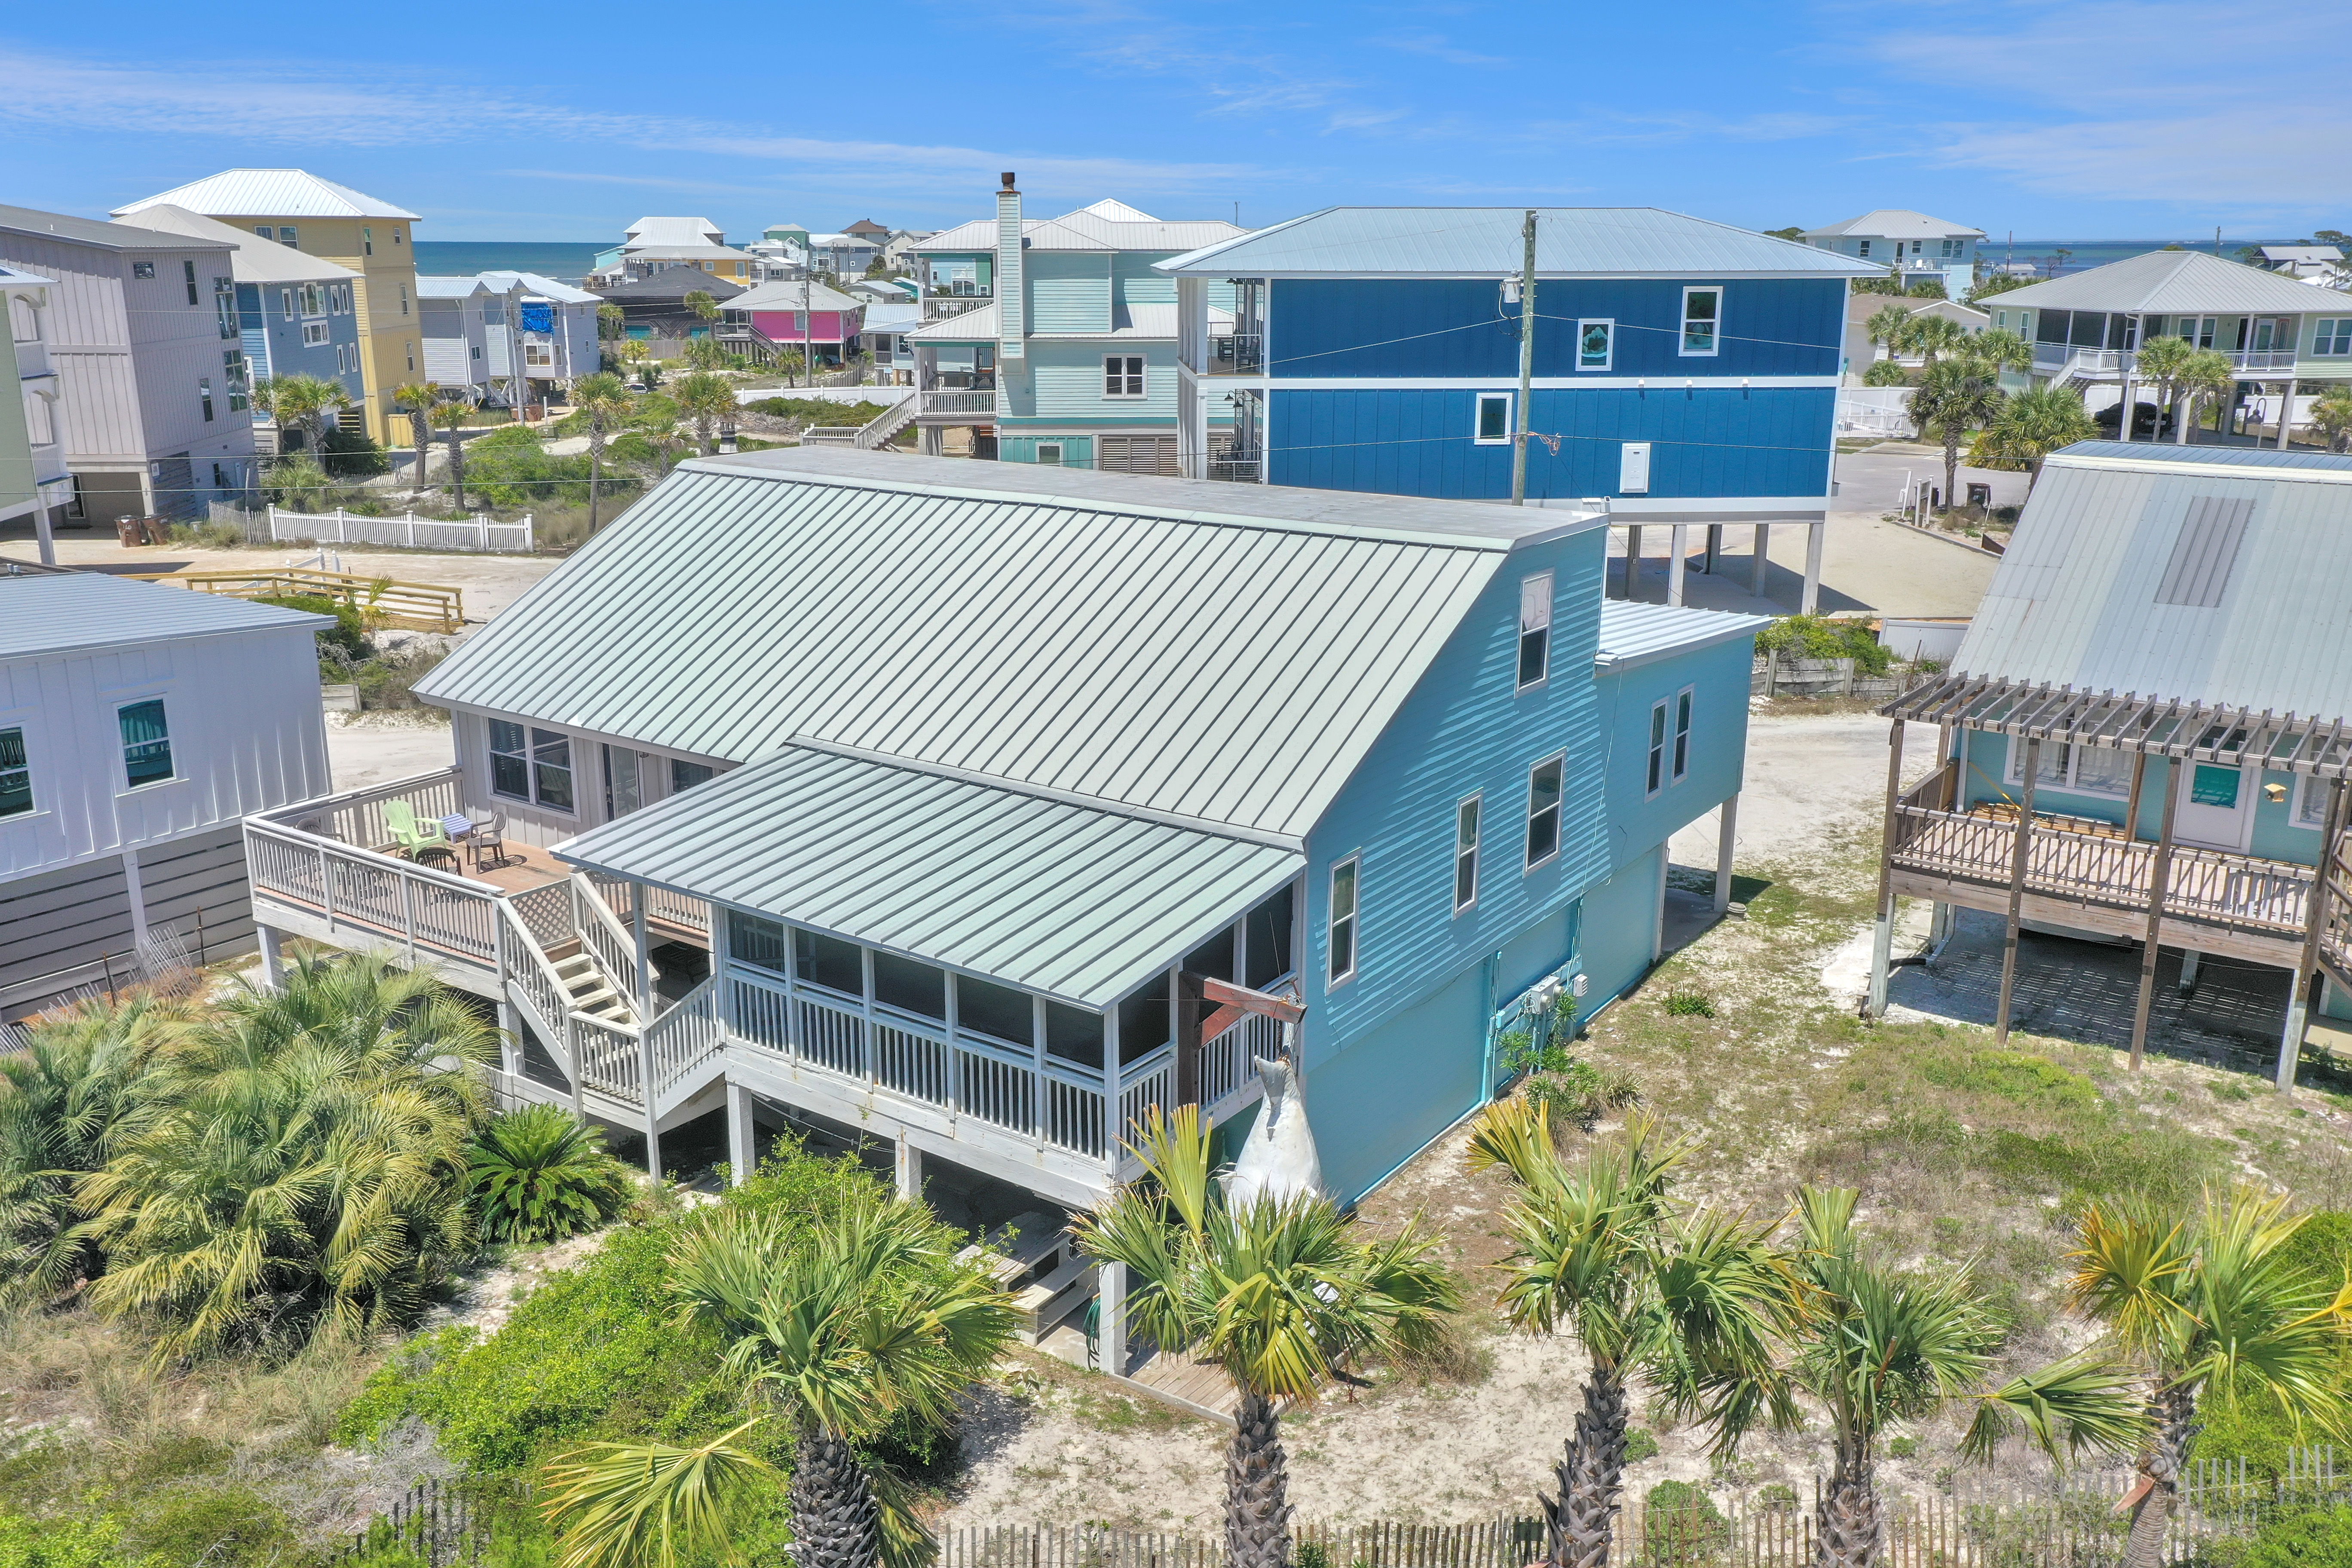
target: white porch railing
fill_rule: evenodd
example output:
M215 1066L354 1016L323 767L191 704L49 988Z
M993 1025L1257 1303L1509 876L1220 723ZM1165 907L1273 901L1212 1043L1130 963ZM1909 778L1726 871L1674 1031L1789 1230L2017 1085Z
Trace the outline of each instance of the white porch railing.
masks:
M921 415L937 415L993 414L997 408L996 393L992 390L926 390L919 393Z
M2135 369L2138 356L2136 351L2081 348L2061 344L2037 343L2034 349L2033 371L2041 375L2116 379ZM2296 353L2290 351L2221 351L2236 374L2288 373L2296 365Z
M528 514L518 523L499 522L479 512L464 521L418 518L412 510L401 516L370 516L337 509L331 512L307 513L279 510L272 504L268 510L268 526L272 542L326 541L347 544L366 543L441 551L492 552L528 552L535 548L533 514Z

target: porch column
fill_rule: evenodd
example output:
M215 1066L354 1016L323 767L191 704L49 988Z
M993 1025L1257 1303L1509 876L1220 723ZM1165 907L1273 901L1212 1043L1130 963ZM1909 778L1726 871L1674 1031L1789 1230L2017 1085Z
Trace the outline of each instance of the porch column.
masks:
M2176 768L2168 763L2167 782L2159 837L2151 868L2148 916L2145 933L2141 976L2129 1056L2130 1069L2139 1071L2143 1061L2155 991L2162 912L2168 888L2168 879L2179 790ZM2150 764L2150 758L2143 752L2138 767L2143 773Z
M265 986L273 991L284 990L280 932L275 927L257 923L256 930L258 939Z
M1713 909L1717 915L1727 913L1731 898L1737 818L1739 796L1736 793L1725 799L1719 809L1718 849L1715 879Z
M2279 429L2276 444L2277 449L2284 451L2287 449L2295 383L2291 379L2284 384L2279 416Z
M496 1002L501 1072L509 1079L516 1076L520 1068L518 1043L520 1037L520 1019L511 1003L502 996Z
M1808 616L1817 613L1822 549L1826 521L1814 522L1809 525L1806 563L1801 595L1800 613Z
M634 998L639 1057L641 1100L644 1115L648 1175L657 1184L661 1178L657 1121L657 1083L650 1027L654 1017L647 908L647 888L642 881L630 882L635 947L636 994Z
M1724 529L1721 523L1712 523L1706 527L1705 557L1703 568L1704 573L1711 576L1717 573L1718 557L1722 550Z
M1769 559L1769 523L1759 522L1753 526L1754 540L1751 564L1751 595L1760 598L1765 594Z
M2276 1087L2280 1093L2292 1096L2299 1057L2317 985L2316 959L2318 943L2325 921L2326 879L2344 818L2346 784L2340 779L2333 783L2322 834L2320 859L2308 897L2305 938L2291 984L2276 1073Z
M1624 589L1622 596L1628 600L1635 599L1641 565L1642 540L1643 529L1638 525L1630 525L1627 530L1627 544L1624 567Z
M1113 1375L1124 1377L1127 1373L1126 1269L1122 1264L1108 1263L1097 1264L1097 1284L1099 1307L1097 1316L1096 1357L1099 1369Z
M894 1179L897 1195L902 1200L911 1203L921 1201L923 1187L923 1158L920 1151L901 1133L895 1145Z
M2193 991L2201 963L2201 953L2196 949L2184 950L2183 964L2177 984L2177 989L2185 995Z
M2009 1036L2020 936L2022 890L2030 852L2031 824L2039 757L2040 739L2028 739L2023 764L2023 784L2013 844L1995 1044L2005 1045Z
M2122 411L2117 439L2123 442L2132 441L2131 427L2135 422L2133 406L2136 389L2135 377L2129 369L2125 372L2121 385L2122 399L2121 407Z
M1883 824L1882 861L1865 1016L1872 1018L1882 1017L1885 1010L1891 962L1892 926L1895 900L1892 886L1892 858L1895 841L1905 721L1898 717L1891 723L1886 795Z
M751 1176L756 1166L756 1147L752 1094L746 1087L730 1079L726 1085L726 1105L730 1185L740 1186Z
M1672 526L1670 532L1671 552L1668 569L1666 604L1675 606L1683 605L1685 597L1685 580L1687 565L1687 525L1678 523Z

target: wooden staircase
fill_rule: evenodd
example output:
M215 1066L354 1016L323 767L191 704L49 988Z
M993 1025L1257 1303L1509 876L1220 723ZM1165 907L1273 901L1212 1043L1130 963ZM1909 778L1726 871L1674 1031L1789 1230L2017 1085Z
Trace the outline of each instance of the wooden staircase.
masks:
M630 999L621 994L577 940L568 944L569 953L550 952L552 972L568 997L570 1010L617 1026L634 1028L641 1022Z

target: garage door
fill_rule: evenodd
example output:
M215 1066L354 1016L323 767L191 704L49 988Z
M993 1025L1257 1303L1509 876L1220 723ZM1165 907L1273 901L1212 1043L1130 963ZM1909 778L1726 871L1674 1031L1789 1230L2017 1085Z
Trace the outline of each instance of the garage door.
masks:
M1176 436L1171 435L1129 436L1107 435L1097 437L1099 470L1172 476L1179 474Z

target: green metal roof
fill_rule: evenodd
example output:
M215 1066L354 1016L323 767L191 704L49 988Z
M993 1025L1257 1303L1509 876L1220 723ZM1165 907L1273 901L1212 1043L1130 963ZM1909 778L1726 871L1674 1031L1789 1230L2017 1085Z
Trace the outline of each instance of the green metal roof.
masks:
M748 909L931 963L1005 981L1087 1008L1105 1008L1296 874L1304 858L1294 851L1118 811L1098 809L899 763L795 746L571 840L556 852L566 860Z
M1606 524L1603 518L1552 510L809 448L691 462L463 645L417 689L430 700L747 763L803 738L1087 801L1115 804L1295 847L1339 792L1512 547Z

